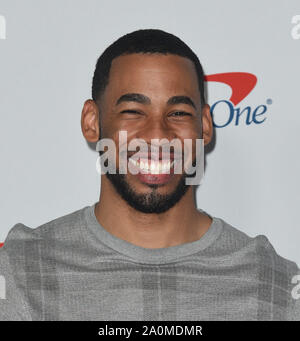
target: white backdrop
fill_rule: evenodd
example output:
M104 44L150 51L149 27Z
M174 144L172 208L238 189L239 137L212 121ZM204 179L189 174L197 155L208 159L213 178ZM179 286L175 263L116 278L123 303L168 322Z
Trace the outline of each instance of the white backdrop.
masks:
M227 1L176 1L150 1L42 0L0 0L0 154L1 158L0 181L0 242L4 240L10 228L19 221L32 228L98 201L100 181L95 169L96 153L90 148L81 134L80 117L84 100L91 97L91 83L96 60L107 46L122 35L141 28L159 28L176 35L186 42L199 57L206 75L233 72L249 72L257 77L257 85L235 108L245 109L237 126L232 122L222 128L215 128L215 140L208 154L204 181L197 191L198 206L214 216L220 217L251 236L262 234L267 236L279 254L300 264L299 187L300 164L298 151L300 139L299 129L300 29L296 15L300 15L300 1ZM209 105L221 100L230 100L231 88L223 83L207 82ZM252 112L261 105L266 105L266 113L257 117L262 123L246 124L246 109ZM216 106L214 116L219 126L230 116L225 104Z

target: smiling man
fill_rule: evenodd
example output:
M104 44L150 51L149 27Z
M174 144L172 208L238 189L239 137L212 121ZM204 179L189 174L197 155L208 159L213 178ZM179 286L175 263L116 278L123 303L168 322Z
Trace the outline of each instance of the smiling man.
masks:
M295 263L279 256L265 236L250 237L222 219L211 215L196 206L195 197L196 186L186 183L194 175L181 166L179 173L174 171L184 152L172 147L167 155L157 141L192 141L187 151L191 165L195 165L199 151L196 147L199 140L205 145L210 143L213 133L212 116L204 95L204 76L200 62L192 50L179 38L162 30L146 29L130 33L120 38L107 48L98 60L93 79L92 98L85 101L82 111L81 126L84 137L89 142L95 142L102 158L107 151L100 147L102 140L111 141L116 148L114 163L117 172L102 173L100 198L98 202L32 229L20 223L11 228L0 254L0 274L6 278L6 300L0 300L0 319L9 320L275 320L300 320L300 311L296 287L299 270ZM134 159L135 151L126 148L133 141L143 141L148 150L142 150L139 159ZM120 172L120 166L123 161L137 172ZM126 147L120 140L120 132L126 132Z

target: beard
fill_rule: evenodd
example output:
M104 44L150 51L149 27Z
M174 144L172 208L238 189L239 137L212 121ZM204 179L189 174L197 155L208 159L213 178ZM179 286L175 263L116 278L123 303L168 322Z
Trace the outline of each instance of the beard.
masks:
M132 207L138 211L145 213L162 213L167 211L175 205L184 195L187 191L191 185L186 185L186 177L191 176L183 173L175 189L171 193L167 194L161 194L157 192L157 188L161 186L157 184L148 184L148 187L152 189L150 193L144 193L140 194L135 191L133 187L129 184L126 178L125 174L115 174L105 173L106 176L112 184L119 195Z

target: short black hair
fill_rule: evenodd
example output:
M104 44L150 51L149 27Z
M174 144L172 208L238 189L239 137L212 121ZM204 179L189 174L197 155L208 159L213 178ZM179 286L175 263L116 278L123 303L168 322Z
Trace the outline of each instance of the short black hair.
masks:
M97 60L92 83L92 99L96 102L102 95L108 83L111 64L113 59L119 56L137 53L166 54L172 54L188 58L194 63L197 74L202 106L206 103L204 91L204 73L200 62L196 54L178 37L172 34L159 29L140 29L127 34L119 38L108 47L105 50Z

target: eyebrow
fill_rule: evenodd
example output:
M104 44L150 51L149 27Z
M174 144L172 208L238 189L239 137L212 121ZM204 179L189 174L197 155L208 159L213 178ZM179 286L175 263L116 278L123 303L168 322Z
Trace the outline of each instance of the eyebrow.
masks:
M152 103L151 102L150 98L142 94L136 93L128 93L123 95L116 101L116 105L118 105L123 102L135 102L148 105ZM194 103L190 97L182 95L178 96L174 96L168 99L167 104L167 105L182 104L186 104L191 106L195 109L197 108L196 107Z

